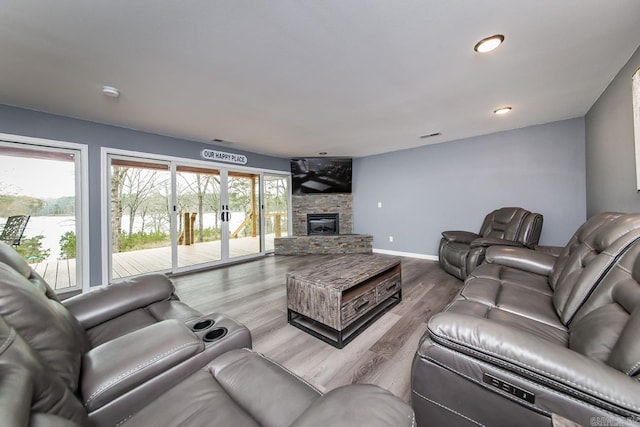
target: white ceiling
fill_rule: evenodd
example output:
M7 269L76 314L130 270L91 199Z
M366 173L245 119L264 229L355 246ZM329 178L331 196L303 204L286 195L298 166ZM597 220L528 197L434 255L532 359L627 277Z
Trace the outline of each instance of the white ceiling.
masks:
M640 44L640 0L627 0L99 0L0 0L0 103L203 142L218 138L234 142L229 147L285 157L318 154L321 150L333 155L358 157L583 116ZM479 39L500 32L507 38L499 49L484 56L471 49ZM100 93L103 85L116 86L123 94L116 100ZM514 108L508 116L495 116L491 111L506 104ZM442 131L442 136L422 140L418 136Z

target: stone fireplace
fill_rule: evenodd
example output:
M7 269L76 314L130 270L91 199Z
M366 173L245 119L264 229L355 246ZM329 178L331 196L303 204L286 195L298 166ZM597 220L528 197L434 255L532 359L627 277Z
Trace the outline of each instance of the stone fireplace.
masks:
M308 236L307 219L307 214L338 214L338 221L339 223L338 234L350 234L353 232L352 211L352 194L347 194L336 193L332 194L318 194L296 195L292 195L292 235L297 236Z
M292 195L292 236L276 238L274 242L274 251L276 255L332 254L363 253L368 253L372 252L373 235L353 234L352 207L352 194L333 193L335 194L316 194ZM309 218L318 222L310 223ZM336 224L332 227L334 219Z

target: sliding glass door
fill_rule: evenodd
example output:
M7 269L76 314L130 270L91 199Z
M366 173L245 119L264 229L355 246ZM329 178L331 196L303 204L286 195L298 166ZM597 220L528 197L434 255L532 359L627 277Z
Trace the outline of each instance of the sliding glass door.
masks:
M143 159L121 155L108 155L110 206L108 228L110 257L109 280L133 276L150 272L182 272L239 259L255 257L273 249L274 236L287 235L288 176L213 166L198 162L190 163L173 160L159 160Z
M131 158L111 157L110 162L110 222L111 278L115 279L157 271L163 271L172 269L172 237L171 228L172 214L170 165L165 162L156 162Z
M178 165L176 169L177 202L176 207L177 237L177 267L179 268L219 261L222 259L222 246L221 242L222 232L221 209L221 178L220 171L216 169Z
M262 249L260 226L260 178L259 174L228 171L228 199L229 213L228 217L229 233L229 258L237 258L260 253Z
M57 293L80 289L87 276L84 265L85 256L87 249L83 233L86 228L84 216L83 185L87 181L83 171L86 167L81 164L86 155L86 147L75 144L29 138L15 137L19 140L28 140L30 143L0 140L0 228L3 232L3 240L12 246L47 282Z
M274 251L274 242L275 238L287 236L288 232L289 181L290 177L283 175L269 174L265 173L263 181L264 185L263 193L264 201L265 246L266 251Z

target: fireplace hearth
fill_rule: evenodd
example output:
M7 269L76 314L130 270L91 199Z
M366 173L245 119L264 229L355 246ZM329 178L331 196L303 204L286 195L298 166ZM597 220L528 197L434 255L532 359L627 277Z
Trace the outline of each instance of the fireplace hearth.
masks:
M292 235L274 239L274 254L279 255L299 256L304 255L328 255L366 253L372 253L373 243L373 235L353 234L352 213L352 194L332 193L334 194L318 194L292 195ZM316 233L327 233L330 223L327 219L335 220L335 231L331 230L333 234L312 234ZM309 228L309 213L313 213L311 219L325 219Z
M320 214L307 214L307 234L311 236L314 235L335 235L339 234L339 213L322 213Z

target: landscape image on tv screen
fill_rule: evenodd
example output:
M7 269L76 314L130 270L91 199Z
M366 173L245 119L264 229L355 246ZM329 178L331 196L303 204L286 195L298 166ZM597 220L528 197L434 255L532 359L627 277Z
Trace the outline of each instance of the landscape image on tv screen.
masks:
M292 187L292 194L333 193L351 193L352 189L352 158L322 158L303 158L291 159Z

